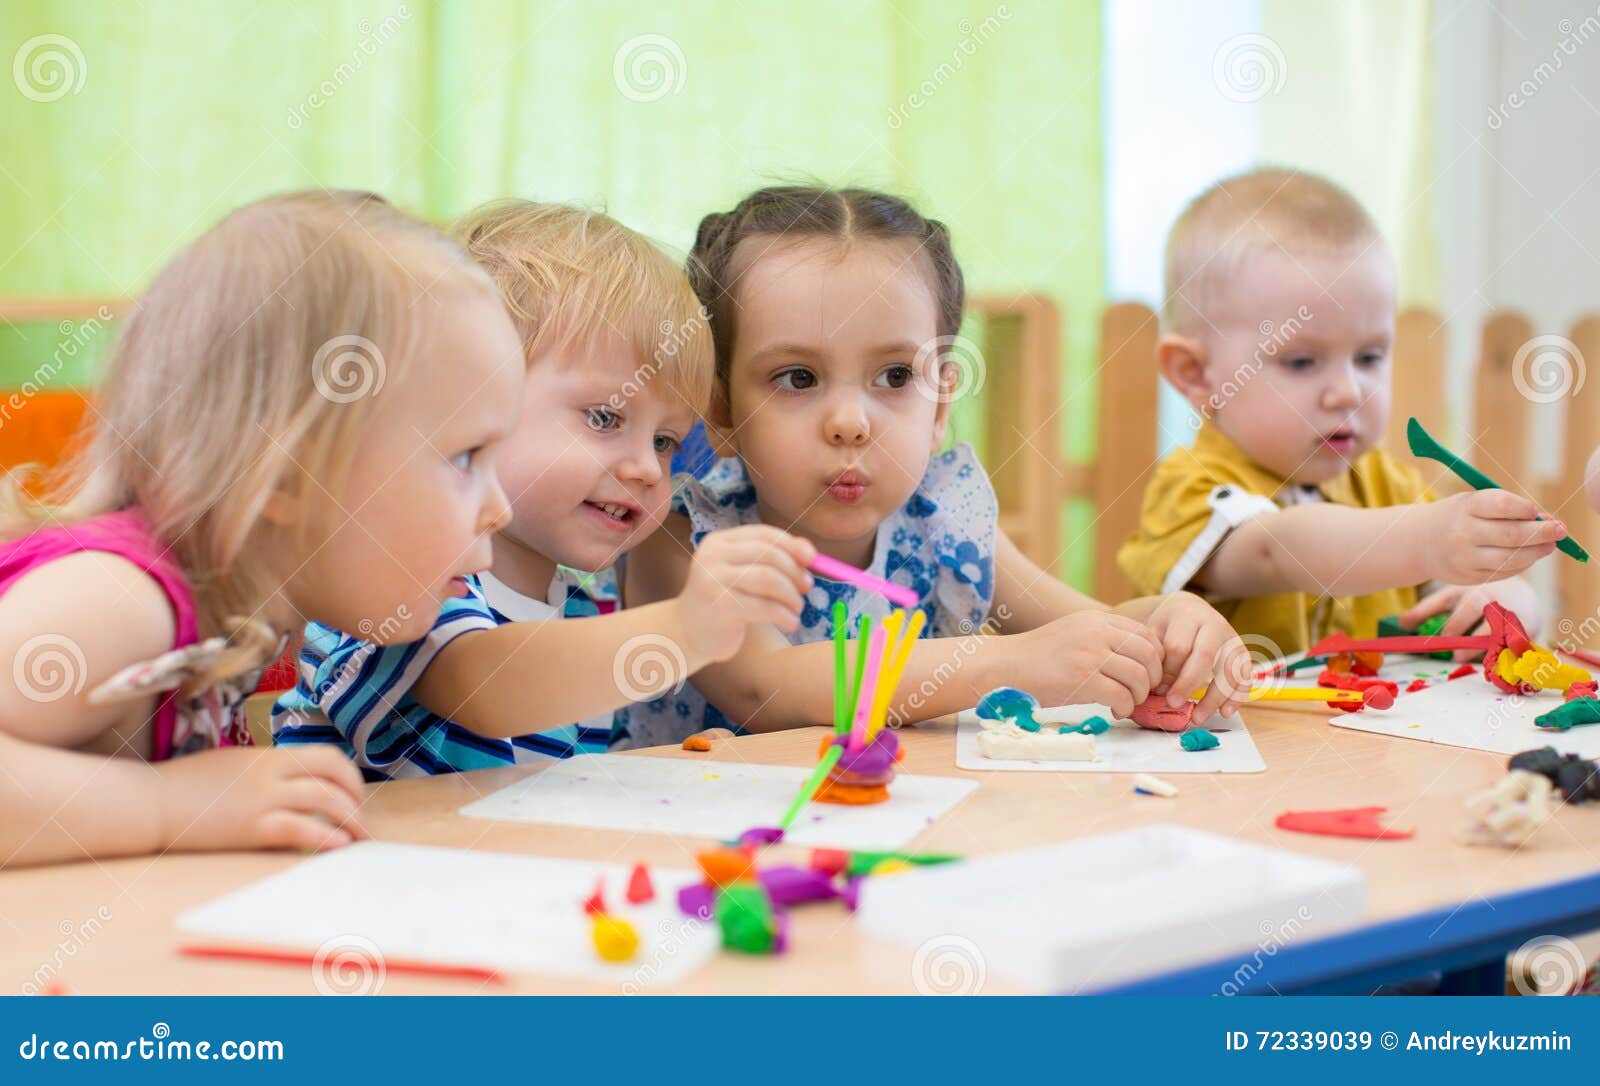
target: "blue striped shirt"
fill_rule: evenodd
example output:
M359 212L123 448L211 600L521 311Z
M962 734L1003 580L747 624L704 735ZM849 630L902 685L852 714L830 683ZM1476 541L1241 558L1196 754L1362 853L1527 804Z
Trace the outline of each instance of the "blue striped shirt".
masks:
M468 595L446 601L432 629L421 641L379 646L314 622L308 625L298 659L297 686L280 697L271 713L275 744L331 743L342 748L360 767L368 780L383 780L494 767L603 751L625 736L626 713L607 714L573 725L509 739L487 738L426 709L408 693L441 650L460 635L514 621L590 616L615 607L615 580L609 575L581 580L579 574L562 569L552 584L550 603L524 597L487 574L467 578Z

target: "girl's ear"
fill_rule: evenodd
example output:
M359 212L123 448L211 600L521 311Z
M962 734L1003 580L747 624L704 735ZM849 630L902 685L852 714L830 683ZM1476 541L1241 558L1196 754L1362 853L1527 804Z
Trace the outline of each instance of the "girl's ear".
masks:
M943 445L948 432L948 417L960 376L958 363L947 361L941 364L935 416L930 449L930 454L938 452Z
M1208 417L1212 407L1209 403L1212 393L1207 373L1207 359L1205 345L1199 339L1168 333L1159 339L1156 350L1157 367L1164 378L1204 417Z
M731 417L731 408L725 386L719 381L714 386L711 401L705 419L708 440L717 456L725 458L737 456L739 451Z
M269 493L261 509L261 518L274 527L285 528L295 525L301 520L304 510L303 496L292 492L292 480L284 480Z

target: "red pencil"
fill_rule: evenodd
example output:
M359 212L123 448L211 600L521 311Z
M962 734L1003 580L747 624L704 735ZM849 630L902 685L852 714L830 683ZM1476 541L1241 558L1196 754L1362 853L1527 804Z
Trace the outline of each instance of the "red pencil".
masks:
M185 945L178 948L179 955L188 957L242 961L311 967L320 964L315 954L306 951L207 945ZM493 969L483 967L425 962L383 957L378 959L385 974L394 973L479 981L504 985L504 976Z

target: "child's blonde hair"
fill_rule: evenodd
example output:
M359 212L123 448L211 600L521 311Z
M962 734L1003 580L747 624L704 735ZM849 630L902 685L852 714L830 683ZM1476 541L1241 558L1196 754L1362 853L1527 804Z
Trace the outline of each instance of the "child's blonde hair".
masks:
M496 282L522 338L528 361L606 330L623 337L640 360L639 384L659 376L698 417L708 406L713 376L713 355L706 319L685 272L655 243L604 214L572 206L507 199L483 205L460 218L453 229L471 254Z
M1167 241L1162 325L1169 332L1191 332L1217 294L1218 288L1233 278L1247 255L1266 249L1301 250L1312 248L1335 251L1383 243L1380 230L1361 204L1341 187L1317 175L1283 168L1261 168L1219 181L1193 199L1175 221Z
M493 292L493 285L454 241L367 192L304 191L267 198L240 208L188 246L158 273L119 329L91 408L87 442L43 503L28 503L13 485L0 510L0 534L7 536L136 506L195 590L202 633L228 633L241 649L213 677L259 664L260 649L277 638L256 615L296 565L292 556L275 553L260 528L263 510L275 490L337 492L384 385L405 380L417 331L416 303L423 295L465 290Z

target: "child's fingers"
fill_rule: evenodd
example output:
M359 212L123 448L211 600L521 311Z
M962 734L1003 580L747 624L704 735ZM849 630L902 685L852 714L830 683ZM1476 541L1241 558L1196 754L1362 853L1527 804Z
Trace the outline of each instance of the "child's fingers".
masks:
M1179 619L1174 621L1162 634L1162 683L1169 705L1175 708L1181 706L1199 683L1202 672L1193 665L1201 630L1197 621Z
M289 752L296 766L302 773L328 782L342 789L358 802L364 797L364 780L358 767L341 751L331 747L306 746L302 747L279 747L274 749Z
M1511 520L1483 520L1478 523L1473 534L1474 542L1483 547L1518 549L1556 543L1567 535L1564 523L1558 520L1519 521Z
M360 818L357 804L349 795L328 782L315 778L302 778L289 783L281 804L286 808L306 814L318 815L333 825L343 827L353 834L365 835Z
M1535 546L1514 548L1483 548L1478 551L1472 564L1472 568L1481 583L1513 576L1524 571L1541 560L1553 554L1556 548L1554 542Z
M1108 678L1127 691L1134 705L1144 701L1159 680L1159 674L1152 678L1149 668L1139 660L1119 653L1115 653L1106 658L1099 667L1100 674Z
M1430 593L1421 599L1410 609L1398 616L1399 624L1408 629L1414 629L1428 619L1449 609L1461 594L1459 587L1450 586Z
M1461 604L1455 609L1439 632L1441 636L1455 636L1468 635L1476 628L1482 628L1482 607L1474 601L1463 600ZM1451 657L1458 662L1477 659L1482 655L1481 650L1461 649L1454 652Z
M745 600L753 599L772 602L797 612L804 606L804 592L788 577L768 566L749 566L741 569L731 583L725 586L729 592Z
M1153 689L1161 683L1163 678L1163 649L1161 641L1148 626L1120 616L1106 616L1110 629L1109 644L1114 652L1142 664L1147 673L1149 687Z
M1531 521L1542 513L1537 503L1522 495L1499 489L1473 492L1468 498L1469 508L1473 515L1481 518L1520 521Z
M263 848L305 851L320 851L347 845L354 839L348 830L310 815L281 810L270 812L260 822L260 843Z
M802 567L807 566L815 556L816 548L810 541L769 525L747 525L727 530L724 537L729 545L749 545L769 551L775 550L782 552Z
M1136 705L1143 701L1143 697L1135 697L1134 692L1121 683L1105 675L1098 675L1091 680L1080 685L1069 697L1068 703L1092 702L1104 705L1116 719L1128 719Z
M1199 705L1206 710L1204 718L1197 715L1196 719L1207 719L1219 704L1236 691L1231 688L1237 683L1237 676L1227 673L1225 657L1204 650L1199 643L1185 662L1168 699L1175 707L1190 699L1195 691L1205 685L1207 690ZM1173 702L1172 694L1181 694L1181 700Z

